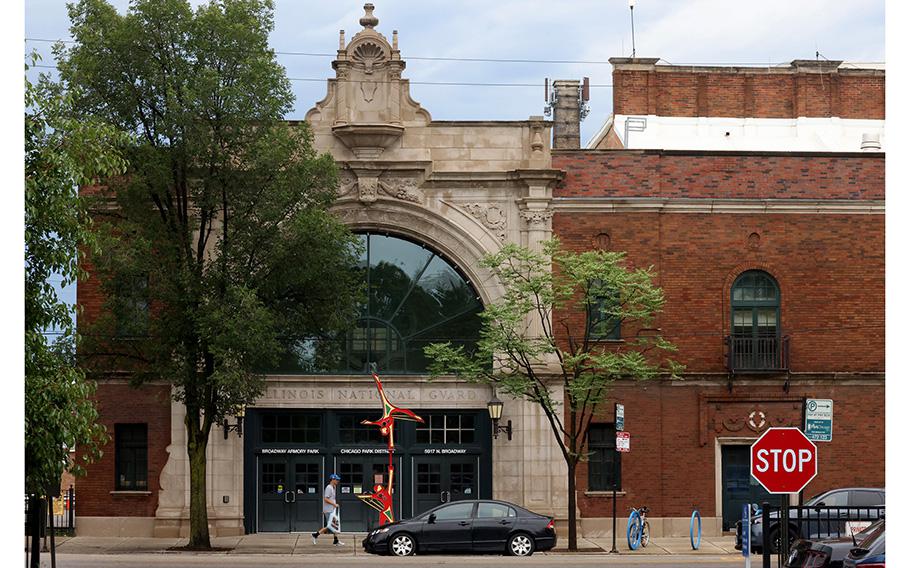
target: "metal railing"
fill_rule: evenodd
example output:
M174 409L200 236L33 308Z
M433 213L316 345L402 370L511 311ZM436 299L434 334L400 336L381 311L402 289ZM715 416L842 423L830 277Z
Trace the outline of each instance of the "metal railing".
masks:
M62 493L60 497L49 499L43 496L39 502L41 506L41 513L46 520L40 536L44 536L48 529L53 528L56 534L74 535L76 519L75 510L75 491L71 485L68 490ZM31 502L29 495L25 495L24 511L25 515L25 527L26 535L30 536L31 529L29 517Z
M738 336L733 335L725 337L725 343L727 347L727 369L733 373L756 372L781 372L789 369L789 336Z

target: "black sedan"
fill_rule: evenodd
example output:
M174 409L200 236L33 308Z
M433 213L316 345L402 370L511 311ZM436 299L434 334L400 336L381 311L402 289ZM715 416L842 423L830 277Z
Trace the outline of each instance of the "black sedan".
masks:
M533 552L550 550L557 544L553 518L537 514L507 502L483 500L479 501L460 501L439 506L414 518L384 525L368 534L362 543L365 550L370 553L407 556L420 552L471 552L502 553L518 556L530 556Z

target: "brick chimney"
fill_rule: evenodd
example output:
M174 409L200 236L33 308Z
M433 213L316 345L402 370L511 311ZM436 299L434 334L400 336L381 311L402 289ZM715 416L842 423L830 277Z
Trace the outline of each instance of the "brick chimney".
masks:
M555 103L553 111L553 149L580 149L580 90L581 82L577 80L557 80L552 83L555 94Z

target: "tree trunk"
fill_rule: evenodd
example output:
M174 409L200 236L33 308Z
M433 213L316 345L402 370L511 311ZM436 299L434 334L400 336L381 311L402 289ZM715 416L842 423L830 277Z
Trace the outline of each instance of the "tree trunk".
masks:
M211 549L207 512L207 468L206 451L208 440L208 436L188 425L188 443L187 447L190 469L190 530L188 548Z
M571 460L567 462L568 470L568 522L569 526L568 541L568 547L569 551L577 551L578 547L577 545L576 492L576 481L575 476L577 461Z

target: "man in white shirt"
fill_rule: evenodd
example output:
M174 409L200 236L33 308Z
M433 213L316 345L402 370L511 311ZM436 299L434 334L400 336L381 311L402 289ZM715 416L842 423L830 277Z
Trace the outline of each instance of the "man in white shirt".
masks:
M325 488L323 502L323 527L311 535L313 539L313 544L317 544L317 539L319 535L329 532L328 525L329 518L332 512L340 508L337 501L336 494L336 488L340 482L341 478L338 474L334 473L330 476L330 482ZM333 543L336 547L344 544L338 540L338 533L333 533L334 540Z

